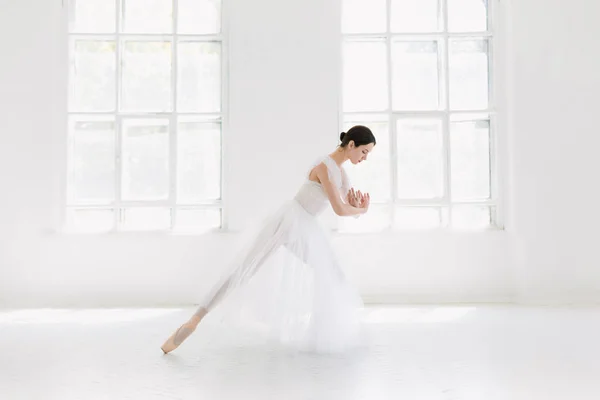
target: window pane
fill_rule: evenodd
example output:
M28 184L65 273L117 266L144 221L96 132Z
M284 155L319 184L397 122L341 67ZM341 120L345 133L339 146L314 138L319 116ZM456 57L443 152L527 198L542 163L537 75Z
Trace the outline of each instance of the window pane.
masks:
M358 218L348 217L339 217L339 231L345 233L362 233L382 231L390 226L391 218L390 209L389 205L371 204L367 213L362 215Z
M116 88L116 45L114 41L91 40L75 40L72 45L71 68L71 83L70 110L75 111L111 111L115 110Z
M388 108L386 44L382 41L359 41L344 43L344 82L343 86L344 98L344 111L382 111Z
M393 83L393 107L397 110L435 110L439 108L438 79L438 45L436 41L420 41L418 42L393 42L392 47Z
M348 163L344 166L349 176L352 187L363 192L369 192L372 202L383 202L389 200L391 196L390 157L389 139L390 135L389 130L389 124L387 121L387 116L384 116L384 121L378 120L359 119L347 117L344 126L344 130L346 131L355 125L363 125L369 127L372 131L376 138L377 144L365 162L355 165Z
M436 32L441 30L441 17L440 0L391 0L391 28L392 32Z
M473 110L486 109L488 106L488 90L489 86L488 67L488 40L451 40L450 43L450 105L453 110Z
M169 122L165 119L125 119L123 123L122 133L123 131L122 160L123 165L122 186L122 197L126 200L163 200L168 198L169 190Z
M183 232L204 232L221 228L221 209L207 209L203 210L187 209L179 209L177 212L177 220L175 230Z
M93 233L107 232L112 230L114 226L114 211L109 209L78 209L68 208L66 218L67 230L72 232Z
M167 42L139 42L125 41L124 45L122 94L122 107L123 111L144 112L163 112L171 110L171 44Z
M116 5L115 1L97 0L70 0L70 28L72 32L83 33L115 33Z
M345 33L374 33L385 32L387 28L386 19L386 0L343 0L342 23L342 31Z
M115 176L115 123L113 117L104 119L98 118L74 118L70 119L68 167L69 174L68 193L69 203L107 203L114 200Z
M448 0L448 21L449 31L456 32L487 31L487 8L488 0Z
M219 199L221 195L221 125L217 122L211 122L180 118L178 134L178 167L177 171L178 191L177 198L179 203L191 203Z
M441 225L441 221L440 208L432 207L397 207L395 212L394 223L394 228L401 229L422 230L439 228Z
M180 42L178 50L178 109L182 112L220 112L221 108L221 47L219 43L211 42Z
M459 200L486 199L490 197L490 125L488 120L452 122L450 126L451 152L451 177L452 199Z
M134 208L124 209L122 212L122 217L121 230L166 230L170 228L171 224L171 211L169 208L147 207L141 207L139 208Z
M426 199L443 197L443 147L442 124L440 120L420 120L406 119L397 121L397 146L398 168L398 197L404 199Z
M182 34L216 34L221 32L221 0L178 0L178 31Z
M122 0L123 22L123 31L127 33L168 33L172 32L172 6L173 0Z
M491 227L492 219L492 209L487 206L454 206L452 209L452 227L460 229L485 229Z

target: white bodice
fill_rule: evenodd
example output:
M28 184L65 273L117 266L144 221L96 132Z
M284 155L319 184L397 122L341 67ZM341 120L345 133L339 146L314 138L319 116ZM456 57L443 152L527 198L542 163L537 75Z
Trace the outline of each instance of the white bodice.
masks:
M328 198L321 184L310 180L307 177L306 181L300 188L295 197L295 200L309 213L316 216L326 209L329 202ZM343 168L340 168L332 158L328 156L318 162L322 162L327 166L329 174L329 178L334 185L339 189L341 197L344 199L350 187L347 175Z

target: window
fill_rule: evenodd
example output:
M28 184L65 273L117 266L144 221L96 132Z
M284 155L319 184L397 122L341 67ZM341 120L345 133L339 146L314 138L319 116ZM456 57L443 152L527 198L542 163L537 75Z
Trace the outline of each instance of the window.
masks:
M360 231L393 229L419 229L452 228L477 229L497 226L497 198L494 138L495 114L494 110L491 60L493 44L492 13L487 0L343 0L343 85L342 108L343 130L359 123L371 127L379 142L368 163L350 171L354 186L371 193L372 205L368 214L358 219L345 219L342 223L342 231Z
M66 197L66 225L69 230L82 231L208 230L221 227L221 149L223 112L222 101L223 38L221 32L221 0L69 0L69 51L70 55L68 121L68 157Z

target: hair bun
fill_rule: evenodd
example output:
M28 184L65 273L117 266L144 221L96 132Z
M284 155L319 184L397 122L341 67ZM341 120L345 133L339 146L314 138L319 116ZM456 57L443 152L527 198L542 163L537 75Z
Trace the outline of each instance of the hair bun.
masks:
M342 132L340 135L340 141L344 141L343 140L346 135L346 132Z

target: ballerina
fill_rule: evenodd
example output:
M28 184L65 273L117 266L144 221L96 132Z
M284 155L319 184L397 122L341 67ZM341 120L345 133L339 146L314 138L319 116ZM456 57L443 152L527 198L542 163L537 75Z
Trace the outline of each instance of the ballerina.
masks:
M278 308L270 316L277 315L268 323L278 326L275 330L281 341L298 343L304 348L320 352L341 351L356 344L360 325L358 312L363 305L359 295L347 281L339 265L325 230L320 224L317 218L329 203L337 216L359 216L369 211L370 195L350 187L349 179L342 165L347 161L356 164L366 161L377 141L369 128L358 125L340 135L341 144L334 151L312 167L306 179L293 199L288 203L264 225L247 252L240 253L240 259L204 299L194 314L169 337L161 347L162 351L167 354L179 347L195 330L200 322L235 289L248 284L255 280L267 282L254 296L264 296L266 292L278 294L263 304ZM294 276L286 280L279 276ZM272 284L274 275L279 278ZM282 282L287 282L288 286L284 287Z

